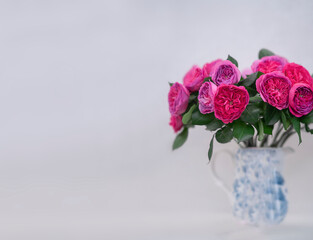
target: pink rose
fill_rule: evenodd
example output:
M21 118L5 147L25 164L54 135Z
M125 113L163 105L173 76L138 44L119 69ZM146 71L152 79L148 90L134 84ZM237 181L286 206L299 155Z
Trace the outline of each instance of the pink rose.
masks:
M302 117L300 116L306 115L312 111L313 107L313 90L311 86L307 84L303 83L297 83L292 86L292 87L289 94L289 109L292 114L297 117Z
M309 73L303 66L293 63L289 63L285 65L283 69L283 73L291 80L292 84L299 83L305 83L311 85L309 86L313 86L313 80Z
M253 73L251 68L244 68L246 69L242 70L241 74L243 78L247 78L247 76L252 74Z
M183 79L183 83L186 88L191 92L198 91L203 82L204 78L203 76L202 69L199 67L195 65L186 73L186 74Z
M259 71L263 73L269 73L275 71L282 71L284 66L289 62L284 58L279 56L266 56L258 60L257 60L252 64L251 68L253 72L257 72Z
M234 84L238 83L241 77L241 74L237 67L231 62L228 60L223 60L225 61L220 61L217 63L216 64L213 69L212 78L213 82L218 86L222 84Z
M218 87L214 97L214 109L215 117L222 121L226 124L230 123L239 118L245 109L249 102L249 95L246 89L242 86L239 87L234 85L229 85L223 84Z
M256 88L264 102L266 102L280 110L284 109L288 107L288 98L289 92L291 88L291 81L281 72L276 71L274 72L273 72L261 75L256 81Z
M179 115L185 112L187 108L190 94L189 93L187 89L181 84L177 82L172 85L168 94L169 110L172 115Z
M199 103L199 109L202 114L207 114L213 112L214 108L213 99L214 99L214 95L216 91L217 88L215 84L211 82L206 82L204 83L203 83L199 91L198 99Z
M182 116L178 115L179 116L172 115L170 119L169 125L172 126L173 129L175 133L179 131L183 126L182 120Z
M211 77L214 66L219 62L223 60L220 59L216 59L218 60L215 60L209 63L204 64L203 68L202 71L203 69L203 74L204 78Z

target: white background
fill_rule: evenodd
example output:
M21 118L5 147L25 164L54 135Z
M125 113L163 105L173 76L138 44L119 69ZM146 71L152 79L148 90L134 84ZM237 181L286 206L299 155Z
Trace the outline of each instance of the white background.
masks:
M172 152L171 147L175 135L168 125L169 117L167 102L168 82L181 81L184 74L194 64L202 65L217 58L226 58L229 53L238 60L240 69L250 66L257 57L258 49L265 47L313 71L313 1L292 1L121 1L2 1L0 8L0 239L118 239L171 239L243 239L248 236L258 239L313 239L313 182L312 137L304 133L303 142L298 148L296 136L287 144L298 150L286 160L284 173L289 189L289 213L284 223L278 227L263 229L242 226L231 216L231 207L225 194L212 182L206 151L212 134L199 127L190 132L188 142L179 150ZM220 161L219 171L230 184L234 175L230 160ZM234 151L238 148L234 142L223 146L215 144L215 151L226 147Z

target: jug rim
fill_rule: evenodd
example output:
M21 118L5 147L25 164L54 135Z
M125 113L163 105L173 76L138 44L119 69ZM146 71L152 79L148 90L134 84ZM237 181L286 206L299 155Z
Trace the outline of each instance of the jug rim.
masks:
M265 149L284 149L287 147L243 147L239 149L260 149L258 150Z
M258 151L265 150L272 150L283 151L285 153L293 153L294 151L294 149L290 147L248 147L244 148L239 148L238 151L241 150L254 150Z

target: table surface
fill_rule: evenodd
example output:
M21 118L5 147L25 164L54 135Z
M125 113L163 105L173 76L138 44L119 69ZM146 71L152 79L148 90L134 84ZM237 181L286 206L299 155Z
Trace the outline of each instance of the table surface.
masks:
M283 223L279 225L266 227L257 227L245 225L239 222L229 214L211 215L173 215L155 214L145 215L123 216L79 215L65 216L51 215L34 216L16 216L6 217L5 221L1 221L0 239L30 239L34 240L41 239L73 239L77 240L84 239L107 239L122 240L126 239L147 240L200 240L205 239L234 240L243 240L247 239L262 240L313 240L313 218L304 216L288 216Z

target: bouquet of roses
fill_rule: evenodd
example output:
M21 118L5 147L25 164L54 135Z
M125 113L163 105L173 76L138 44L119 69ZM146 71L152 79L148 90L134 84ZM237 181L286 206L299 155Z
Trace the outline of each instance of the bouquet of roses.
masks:
M206 129L214 133L209 145L208 158L212 158L214 137L218 143L229 143L233 139L242 147L283 147L288 138L297 132L300 145L301 141L301 131L304 130L313 134L313 130L308 125L313 122L313 79L309 72L301 65L289 62L283 57L279 56L268 50L262 48L259 53L259 60L254 61L250 69L239 72L237 60L230 56L225 60L218 59L212 62L204 64L202 68L194 66L187 72L183 79L183 83L170 83L170 90L168 94L169 111L171 115L170 123L177 135L173 144L173 149L177 149L184 144L188 136L188 130L196 125L205 125Z

